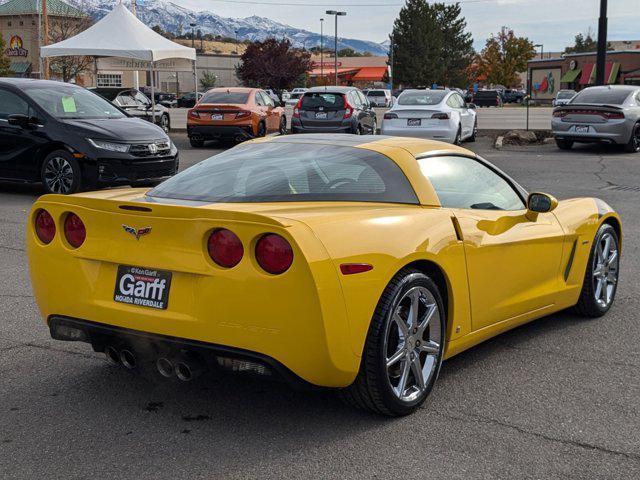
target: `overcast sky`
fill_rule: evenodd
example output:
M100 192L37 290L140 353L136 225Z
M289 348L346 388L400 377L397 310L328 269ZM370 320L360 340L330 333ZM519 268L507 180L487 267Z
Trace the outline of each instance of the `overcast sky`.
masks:
M560 51L573 40L575 34L590 27L596 31L600 0L460 0L469 28L474 38L474 46L480 50L491 32L497 32L502 24L513 28L517 34L527 36L536 43L543 43L546 51ZM263 16L293 26L319 32L319 20L327 8L340 8L348 13L347 17L340 18L339 35L380 42L385 40L402 5L402 0L330 0L326 2L315 0L172 0L177 4L197 10L208 10L225 17L245 17L254 15ZM640 40L640 0L609 0L609 40ZM333 25L329 21L325 31L333 32ZM273 5L281 3L298 5Z

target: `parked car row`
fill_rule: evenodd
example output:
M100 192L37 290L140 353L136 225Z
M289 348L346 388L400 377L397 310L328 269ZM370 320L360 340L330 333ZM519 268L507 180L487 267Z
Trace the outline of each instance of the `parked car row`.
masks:
M170 130L170 117L168 108L162 104L156 103L154 109L151 100L141 91L134 89L108 88L92 88L91 90L98 94L122 109L132 116L153 122L161 127L168 134Z

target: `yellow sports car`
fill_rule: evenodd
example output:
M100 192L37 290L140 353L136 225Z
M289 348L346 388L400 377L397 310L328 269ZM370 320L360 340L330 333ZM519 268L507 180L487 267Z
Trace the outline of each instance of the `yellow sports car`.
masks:
M205 370L222 369L280 378L303 384L336 388L349 403L386 415L405 415L416 409L431 392L443 360L500 333L534 319L573 306L584 316L601 316L611 308L616 292L622 235L620 217L600 199L586 198L557 201L546 193L528 193L504 173L466 149L442 143L409 138L314 135L298 135L254 140L197 164L151 190L123 189L64 196L45 195L34 204L28 224L27 239L33 290L42 314L54 339L87 342L113 362L134 370L151 365L155 374L189 380Z

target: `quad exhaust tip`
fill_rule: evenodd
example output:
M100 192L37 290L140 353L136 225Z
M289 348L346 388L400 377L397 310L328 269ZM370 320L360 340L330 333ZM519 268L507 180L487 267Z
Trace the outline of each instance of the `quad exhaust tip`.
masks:
M121 362L124 367L131 370L135 368L137 363L135 355L129 350L123 349L120 353L119 357Z
M115 347L111 346L107 346L104 352L108 363L112 365L119 365L121 360L117 350Z
M172 361L164 357L162 357L157 359L156 363L156 367L159 373L164 377L168 378L172 377L175 373L175 368Z
M175 371L176 375L178 379L184 382L191 381L194 377L194 372L190 366L186 363L181 362L176 364Z

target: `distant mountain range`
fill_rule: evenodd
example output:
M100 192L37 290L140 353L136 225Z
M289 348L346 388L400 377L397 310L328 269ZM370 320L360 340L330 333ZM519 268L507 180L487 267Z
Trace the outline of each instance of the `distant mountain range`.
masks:
M190 31L189 23L195 23L204 35L208 33L225 37L235 38L237 31L237 39L242 40L261 41L269 37L281 38L285 37L291 41L294 46L301 48L311 48L315 46L320 46L321 38L319 34L280 23L264 17L254 16L243 18L227 18L219 16L209 11L201 11L197 12L165 0L146 0L142 6L138 6L138 16L147 25L151 27L158 25L164 30L176 34L184 33ZM388 42L381 44L369 41L345 38L339 38L338 49L349 48L361 53L368 52L376 56L388 54ZM69 0L97 20L109 13L115 4L117 0ZM333 37L328 33L324 39L326 47L330 48L333 44Z

